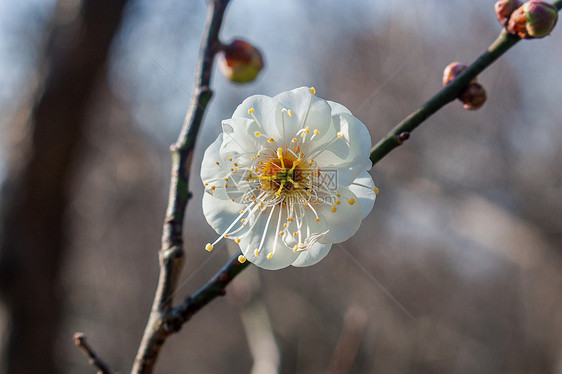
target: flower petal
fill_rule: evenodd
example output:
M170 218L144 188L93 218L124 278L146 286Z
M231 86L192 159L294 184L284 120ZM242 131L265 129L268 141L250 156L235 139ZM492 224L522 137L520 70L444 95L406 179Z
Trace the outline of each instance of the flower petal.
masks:
M318 130L319 135L325 134L330 126L331 118L331 109L326 101L311 93L310 87L301 87L280 94L274 97L283 107L292 111L294 116L285 116L284 121L285 121L286 141L288 142L294 137L299 130L306 127L310 127L310 131Z
M325 202L313 205L318 215L319 221L312 219L308 219L311 232L319 233L327 231L329 232L317 241L321 243L338 243L346 240L356 233L360 225L362 218L362 211L358 203L349 203L357 200L355 194L345 187L339 186L337 192L341 197L331 196L324 198Z
M372 178L368 172L364 171L359 174L359 175L348 188L356 195L362 211L362 218L365 218L369 214L373 207L376 199L375 186L374 182Z
M233 114L232 119L245 118L253 120L257 119L261 128L260 132L264 133L266 138L272 137L276 139L280 139L282 135L282 130L279 125L282 123L282 108L278 101L270 97L263 95L254 95L244 100L237 108ZM253 113L247 112L253 108Z
M243 254L249 261L262 268L270 270L277 270L291 265L298 257L300 253L295 253L285 245L277 231L276 225L278 216L278 208L276 206L268 226L267 219L271 210L263 213L256 225L252 228L252 232L241 238L239 245ZM263 236L264 242L258 256L255 255L255 250L259 247ZM275 251L271 258L267 257L272 251L276 243Z
M333 244L325 244L315 243L311 248L301 252L297 259L292 263L293 266L300 267L305 267L313 265L317 263L325 257L329 252Z

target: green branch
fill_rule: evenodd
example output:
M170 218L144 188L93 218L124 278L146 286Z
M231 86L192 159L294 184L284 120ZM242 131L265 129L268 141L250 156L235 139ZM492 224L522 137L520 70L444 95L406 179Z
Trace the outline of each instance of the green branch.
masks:
M382 139L371 149L370 158L374 165L394 149L400 145L409 138L410 133L433 114L449 103L455 100L462 91L468 86L469 82L488 67L509 49L521 40L518 36L510 34L504 29L492 45L452 82L442 89L429 100L398 124ZM562 9L562 0L556 0L553 4L558 10Z
M433 114L447 104L455 100L474 78L494 62L499 57L520 40L519 37L508 33L506 30L502 30L499 36L493 44L465 70L455 79L449 84L441 90L419 108L394 127L391 131L372 148L370 158L374 165L394 149L400 145L408 138L410 133Z

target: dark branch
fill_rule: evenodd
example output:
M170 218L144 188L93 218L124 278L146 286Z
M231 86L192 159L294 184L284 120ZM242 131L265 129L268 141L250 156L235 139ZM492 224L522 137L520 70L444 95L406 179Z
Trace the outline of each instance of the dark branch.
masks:
M418 109L393 128L387 135L372 148L370 158L374 165L394 149L400 145L408 138L410 133L433 114L447 104L455 100L462 90L466 88L469 82L489 66L499 57L520 40L519 36L511 35L503 29L498 38L491 46L454 80L435 95ZM409 134L404 138L402 135Z
M206 27L200 53L198 69L193 98L179 137L176 143L171 147L172 155L172 162L171 181L167 211L163 228L162 247L159 254L160 260L160 273L158 285L149 319L132 369L132 373L144 374L153 372L160 350L171 331L167 328L165 323L169 318L173 301L173 297L183 266L184 259L183 238L183 228L185 212L187 203L191 196L189 189L190 168L196 140L204 115L206 108L212 97L212 92L209 85L215 57L222 48L222 44L219 39L219 34L228 0L210 0Z
M100 357L96 354L88 343L84 334L82 333L75 333L74 337L74 341L75 345L79 347L89 358L89 363L93 366L98 369L98 374L112 374L112 372L108 366Z
M218 296L224 295L226 286L251 263L247 262L240 263L238 259L242 252L239 250L219 272L215 274L211 280L196 292L185 299L183 303L173 309L167 322L167 328L173 331L178 331L183 323L187 321L198 311Z

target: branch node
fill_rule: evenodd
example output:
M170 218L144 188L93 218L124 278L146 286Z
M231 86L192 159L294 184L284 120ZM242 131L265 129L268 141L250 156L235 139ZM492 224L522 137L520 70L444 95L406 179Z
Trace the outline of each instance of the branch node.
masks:
M411 134L407 131L403 131L405 132L402 132L396 136L396 141L398 145L400 145L405 141L409 139L410 135Z

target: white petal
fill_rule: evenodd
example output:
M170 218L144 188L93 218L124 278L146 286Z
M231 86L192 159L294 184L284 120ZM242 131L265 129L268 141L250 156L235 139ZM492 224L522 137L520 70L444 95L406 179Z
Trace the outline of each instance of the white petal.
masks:
M246 209L245 205L235 203L230 200L219 199L206 193L203 195L202 206L204 215L207 221L218 234L223 234L225 231L239 215L240 211Z
M365 218L369 214L373 207L376 199L376 195L374 191L375 185L373 180L369 173L363 170L359 175L348 188L356 195L362 211L362 217Z
M233 114L232 118L245 118L253 120L255 116L262 128L261 133L262 131L267 138L272 137L276 139L280 139L282 134L281 122L282 120L282 106L274 99L264 95L254 95L244 100L237 108ZM254 109L253 114L248 113L249 109Z
M333 201L329 200L333 205L329 203L323 203L313 204L314 209L318 212L319 221L309 220L309 225L312 232L323 232L328 230L327 234L318 241L321 243L338 243L346 240L356 233L359 228L362 218L362 213L361 208L358 203L349 204L350 199L357 201L357 197L348 188L340 186L337 191L340 195L339 199L334 195ZM334 203L336 199L341 202L338 206ZM333 207L337 208L335 212L331 211Z
M331 122L331 109L326 100L319 98L311 92L309 87L301 87L280 94L274 97L284 108L289 109L293 112L293 117L285 116L285 120L286 140L290 141L301 128L310 127L310 131L318 130L320 135L326 134Z
M332 115L342 114L343 113L352 115L350 114L352 114L348 108L341 104L336 102L331 101L327 101L327 102L330 106L332 110Z
M295 253L283 243L281 236L276 232L276 226L278 215L278 207L276 207L266 232L265 228L270 209L262 214L259 221L253 229L253 232L241 238L240 248L247 260L262 268L270 270L277 270L291 265L298 257L300 253ZM265 231L265 241L258 256L255 256L255 251L259 246ZM275 252L271 258L267 258L268 254L273 252L274 242L277 238L277 244Z
M258 125L253 120L245 118L234 118L222 121L223 135L223 143L220 149L221 155L224 158L235 156L239 154L253 154L257 153L264 138L259 138L255 137L254 133L259 130Z
M337 141L325 151L315 157L316 163L323 168L332 168L341 169L338 174L338 183L344 185L348 185L356 178L359 173L370 169L372 164L369 158L371 143L370 136L366 127L363 123L351 115L343 113L332 117L333 122L340 127L343 138Z
M300 267L304 267L313 265L317 263L325 257L329 252L331 248L332 244L325 244L315 243L311 248L301 252L297 259L292 263L293 266Z

